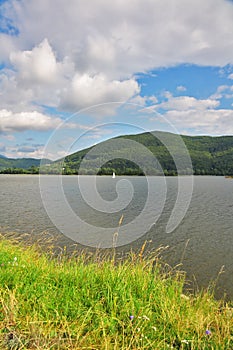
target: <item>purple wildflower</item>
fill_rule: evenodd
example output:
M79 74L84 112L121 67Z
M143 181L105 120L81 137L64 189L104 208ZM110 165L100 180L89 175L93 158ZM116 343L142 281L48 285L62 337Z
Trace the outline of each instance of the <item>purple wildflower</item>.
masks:
M211 331L207 329L205 332L206 335L210 335L211 333Z
M130 315L129 318L131 321L135 318L134 317L133 315Z

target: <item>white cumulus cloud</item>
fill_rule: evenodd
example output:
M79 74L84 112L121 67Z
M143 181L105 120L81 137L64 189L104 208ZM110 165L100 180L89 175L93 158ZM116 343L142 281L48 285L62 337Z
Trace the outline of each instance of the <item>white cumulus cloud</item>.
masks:
M101 0L84 1L78 0L70 0L68 5L62 0L50 1L22 0L20 2L10 1L4 5L4 14L10 18L19 31L18 39L7 36L9 42L17 47L31 48L47 37L60 57L64 57L69 53L80 73L88 72L92 73L102 72L115 79L153 68L184 62L198 64L222 66L233 62L233 47L232 43L233 21L233 6L230 0L198 0L194 1L180 0L162 0L158 1L144 0L123 1L119 0L112 2ZM10 45L6 45L7 50L11 50Z
M85 107L94 105L102 103L121 102L125 102L131 97L139 93L140 89L139 85L133 78L128 80L118 81L120 80L108 80L106 76L102 74L91 76L87 74L79 75L81 74L76 74L73 79L69 87L65 89L61 97L61 106L66 109L77 110ZM113 109L117 107L112 106Z
M13 110L14 106L10 107L10 103L20 95L26 109L33 103L71 109L86 107L96 103L116 101L126 101L141 92L134 77L138 72L147 72L155 68L184 63L222 66L233 62L233 4L226 0L198 0L190 2L186 0L176 0L146 1L135 0L127 2L120 0L112 2L94 0L90 2L78 0L71 0L66 5L63 0L49 1L23 0L19 2L10 0L1 5L3 16L11 21L12 25L18 30L18 36L0 33L1 52L0 59L10 67L12 76L8 83L11 99L4 89L0 92L2 103L6 102L5 108ZM184 87L178 86L177 91L184 91Z
M12 52L10 55L10 60L13 65L19 73L21 79L30 83L41 83L48 84L53 83L57 76L58 70L56 59L53 51L47 39L44 39L39 45L34 47L31 51L24 51Z
M155 104L151 109L163 109L166 115L180 125L192 125L197 129L203 127L206 131L227 129L226 121L231 125L231 112L223 109L219 110L221 97L232 98L231 86L220 86L214 95L206 99L200 99L190 96L173 97L168 91L164 96L166 100L160 104L153 92L151 97L142 95L142 89L136 78L141 73L148 73L157 68L164 68L182 64L189 64L224 67L233 65L233 2L228 0L149 0L115 1L97 0L86 1L80 0L70 0L66 3L62 0L51 1L45 0L9 0L0 4L1 18L5 31L0 33L0 61L2 65L0 72L0 132L10 132L28 130L51 130L60 123L60 117L46 115L47 107L52 107L56 110L71 112L97 104L104 103L129 101L147 106ZM114 114L114 104L108 108L98 110L102 113ZM181 85L176 87L176 91L185 92L185 87ZM229 79L233 77L230 69L227 74ZM11 23L12 28L8 28L7 23Z
M197 99L193 97L187 96L181 96L177 97L169 96L168 101L163 102L157 105L156 104L156 108L161 108L166 110L170 110L183 111L192 109L197 110L204 110L206 109L215 108L219 106L219 101L212 99Z
M195 110L187 110L179 111L175 110L169 111L165 113L165 117L179 130L188 130L188 134L192 129L192 134L228 135L233 133L233 110L221 109L217 110L211 109L213 110L205 110L201 111Z
M30 112L12 113L12 111L4 110L0 110L0 132L10 132L14 131L18 132L22 131L31 130L45 131L53 129L57 127L61 122L61 118L53 118L49 116L43 114L36 111Z

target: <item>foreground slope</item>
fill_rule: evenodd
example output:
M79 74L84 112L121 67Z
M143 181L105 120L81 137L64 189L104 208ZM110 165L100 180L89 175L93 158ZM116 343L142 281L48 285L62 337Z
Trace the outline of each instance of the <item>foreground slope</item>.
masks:
M53 254L50 240L48 244L50 253L44 254L34 246L27 247L10 242L2 238L0 244L0 349L35 349L39 350L52 349L128 349L203 349L233 349L233 312L230 304L215 300L210 290L196 293L192 291L184 296L184 274L169 267L159 258L159 251L150 254L143 259L145 244L137 254L132 254L123 261L116 261L114 251L109 256L84 254L74 257L66 256L66 251L61 251L56 259Z

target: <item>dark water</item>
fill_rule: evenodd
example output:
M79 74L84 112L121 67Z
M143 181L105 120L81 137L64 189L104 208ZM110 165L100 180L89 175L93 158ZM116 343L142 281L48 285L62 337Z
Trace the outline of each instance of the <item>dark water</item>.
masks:
M103 228L112 228L112 232L115 232L120 216L124 215L122 226L136 222L137 228L134 233L135 226L129 226L129 235L126 240L126 244L119 247L119 251L126 251L140 246L146 239L152 241L149 246L170 245L165 255L165 259L173 265L182 263L182 269L186 271L188 280L196 281L190 285L196 288L206 287L211 280L217 280L216 291L216 296L221 297L226 293L229 298L233 299L233 180L222 177L194 177L194 188L190 205L185 216L176 229L169 233L166 232L166 227L177 197L177 178L154 178L153 189L149 189L156 204L146 211L140 220L135 221L139 216L145 206L148 195L148 184L145 177L136 177L126 178L127 182L123 181L121 186L122 201L118 203L121 208L117 213L111 211L111 202L117 199L116 185L120 177L114 180L109 177L98 177L97 188L102 197L108 204L109 212L99 211L82 199L76 176L67 176L62 178L62 186L64 195L72 210L86 225L79 225L66 218L66 212L62 209L61 200L57 194L57 182L59 177L53 176L44 177L46 184L42 189L47 197L47 202L51 201L58 213L58 221L64 225L64 230L74 232L74 224L77 234L76 241L81 236L84 243L89 241L97 243ZM22 233L26 232L36 236L45 231L56 235L59 231L48 216L41 199L38 176L0 175L0 228L2 232L15 231ZM60 244L72 245L73 241L60 233L59 240ZM92 231L88 232L88 227L86 223L96 228L96 236L94 240ZM181 180L181 184L185 188L187 180L184 176ZM124 200L132 196L131 202L125 205ZM149 230L147 222L156 222ZM85 182L88 188L89 177L85 177ZM224 273L218 274L224 265ZM166 186L167 193L163 192ZM136 231L144 234L135 234ZM132 184L130 188L128 181Z

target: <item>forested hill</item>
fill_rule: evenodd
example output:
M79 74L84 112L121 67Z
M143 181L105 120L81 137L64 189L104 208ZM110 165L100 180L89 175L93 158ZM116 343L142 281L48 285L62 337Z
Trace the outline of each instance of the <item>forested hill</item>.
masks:
M68 174L94 174L97 164L102 164L99 174L110 174L114 171L119 175L125 174L132 175L143 175L142 169L132 161L127 160L128 155L132 155L136 151L138 156L134 159L142 161L148 174L155 175L161 174L161 170L151 159L147 159L146 153L142 152L138 152L125 142L127 139L135 141L143 145L153 153L161 166L165 175L176 175L177 171L176 166L170 153L164 145L169 144L173 150L172 152L182 165L182 174L188 174L192 171L186 161L182 150L179 146L179 136L171 133L158 132L149 133L151 132L134 135L121 136L114 139L120 139L122 143L115 158L103 164L103 160L107 159L106 148L111 156L111 142L106 146L106 141L98 145L99 149L97 153L89 154L90 148L72 154L48 167L46 171L56 172L56 168L62 163L63 173ZM233 175L233 136L222 136L218 137L202 136L181 136L187 148L191 158L194 174L199 175ZM79 167L82 160L82 169ZM101 147L103 147L103 152L101 155ZM160 139L164 140L161 143Z
M4 156L0 155L0 172L13 173L27 173L27 171L25 171L30 169L30 172L34 173L38 173L38 171L40 164L41 160L40 159L30 158L15 158L17 159L12 158L8 158ZM51 164L51 161L47 160L44 161Z

